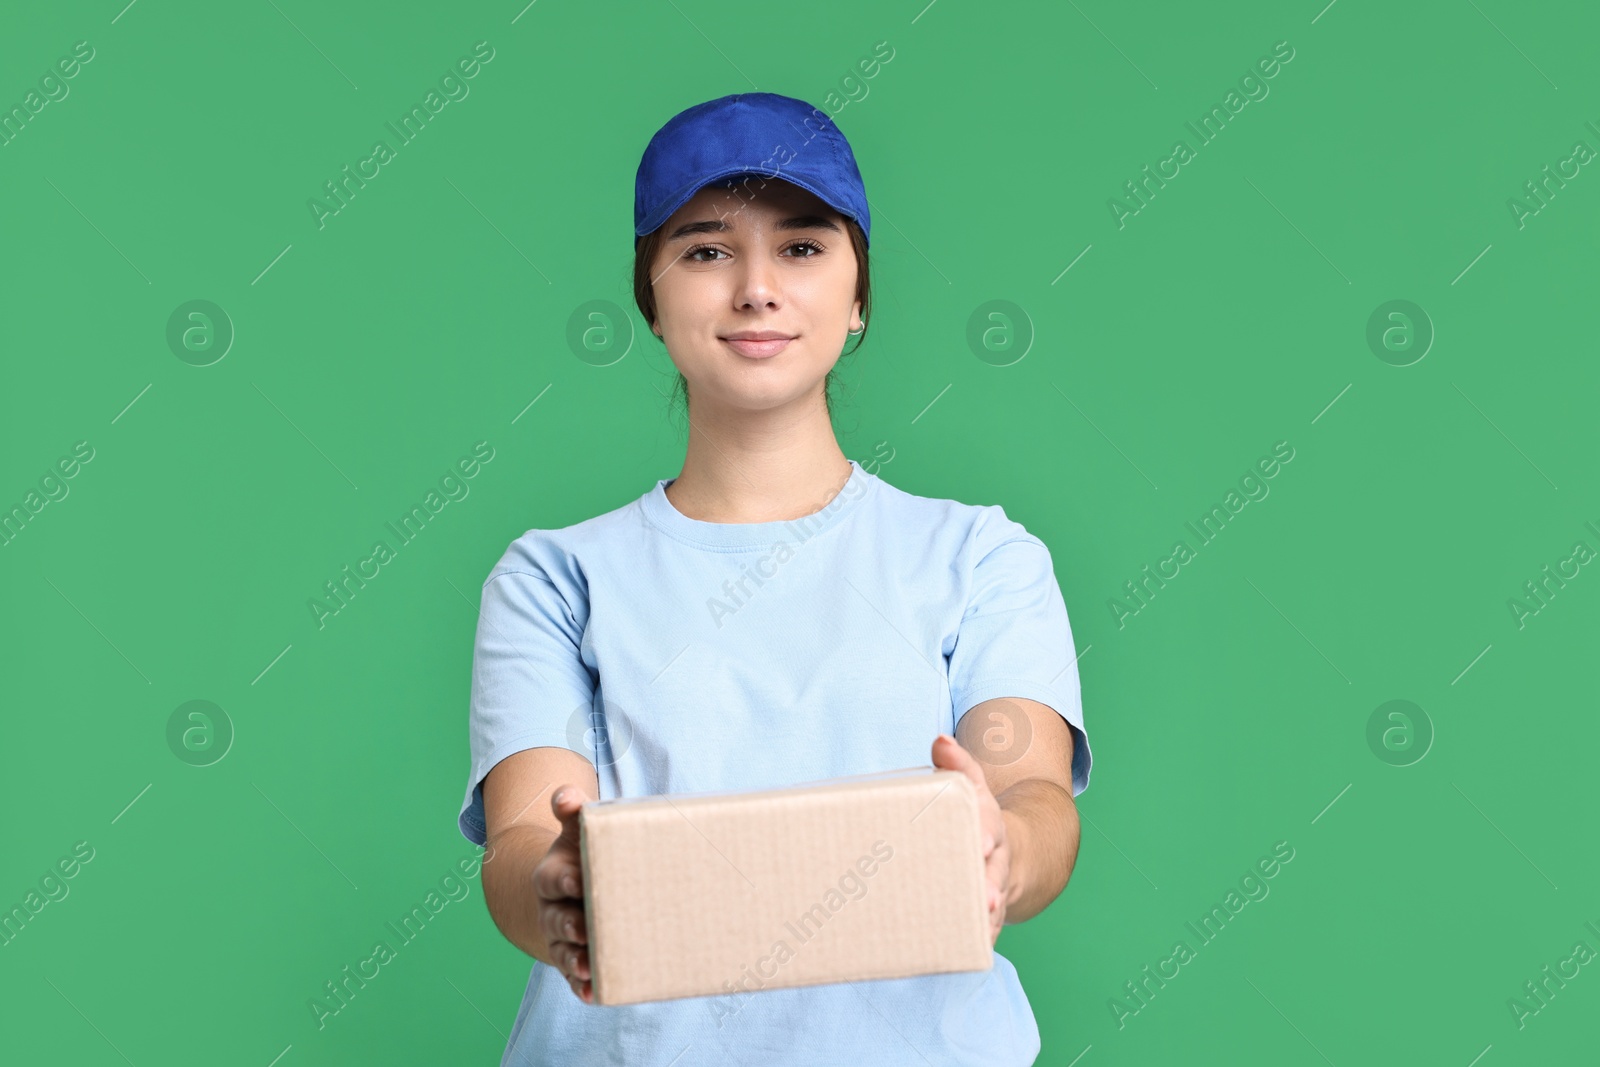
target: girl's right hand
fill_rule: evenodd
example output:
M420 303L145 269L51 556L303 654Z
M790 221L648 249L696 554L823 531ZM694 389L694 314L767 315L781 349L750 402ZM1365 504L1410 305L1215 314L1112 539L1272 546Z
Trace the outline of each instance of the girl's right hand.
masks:
M584 893L578 834L579 809L586 798L580 788L569 784L558 787L552 795L552 809L563 829L534 869L533 878L537 902L537 924L549 947L552 963L560 969L575 994L585 1003L594 1003L583 898Z

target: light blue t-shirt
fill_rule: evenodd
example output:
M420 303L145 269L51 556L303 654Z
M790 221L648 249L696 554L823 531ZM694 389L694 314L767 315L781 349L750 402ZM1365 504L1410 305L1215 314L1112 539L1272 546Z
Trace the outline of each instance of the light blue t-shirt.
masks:
M995 507L906 494L853 462L848 481L827 507L799 520L745 524L705 522L682 515L665 495L669 478L624 507L559 530L529 530L513 541L484 584L471 678L470 773L458 826L469 840L485 844L481 780L500 760L520 750L546 746L573 748L596 765L601 797L769 788L931 763L930 744L974 704L1003 695L1037 700L1058 711L1074 729L1073 794L1088 786L1091 757L1083 725L1076 657L1064 603L1046 545ZM535 959L502 1065L673 1067L870 1063L878 1067L927 1067L928 1063L1020 1067L1033 1063L1041 1045L1035 1018L1012 964L996 952L991 970L750 991L622 1006L586 1005L575 996L559 970Z

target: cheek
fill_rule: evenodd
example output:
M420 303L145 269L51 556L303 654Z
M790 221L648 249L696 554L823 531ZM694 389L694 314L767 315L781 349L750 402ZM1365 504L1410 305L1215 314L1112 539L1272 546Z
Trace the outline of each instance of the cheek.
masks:
M692 331L697 323L704 322L708 317L707 312L716 298L715 286L709 283L707 275L692 275L671 267L653 286L658 319L663 327L678 333Z
M856 273L852 262L841 269L818 270L794 281L789 292L794 309L802 312L814 328L821 327L830 329L836 325L847 331L856 295L855 291Z

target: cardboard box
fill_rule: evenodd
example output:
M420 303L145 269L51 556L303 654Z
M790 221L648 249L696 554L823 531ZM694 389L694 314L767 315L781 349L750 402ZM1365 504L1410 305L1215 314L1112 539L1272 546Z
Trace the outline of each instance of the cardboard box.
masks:
M580 810L580 838L590 959L596 1004L617 1005L692 996L723 996L814 984L989 969L992 965L976 790L962 773L925 766L821 781L772 790L643 796L586 802Z

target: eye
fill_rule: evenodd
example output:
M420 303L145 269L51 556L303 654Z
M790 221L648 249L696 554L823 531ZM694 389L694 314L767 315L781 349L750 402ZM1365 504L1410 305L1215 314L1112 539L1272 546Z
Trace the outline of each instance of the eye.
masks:
M684 258L699 263L709 262L709 260L696 258L700 252L716 252L721 254L721 250L709 245L699 245L686 250L684 254Z
M791 251L797 250L803 248L810 250L810 254L802 256L797 256L794 258L815 258L815 256L825 251L821 246L810 240L802 240L789 247Z

